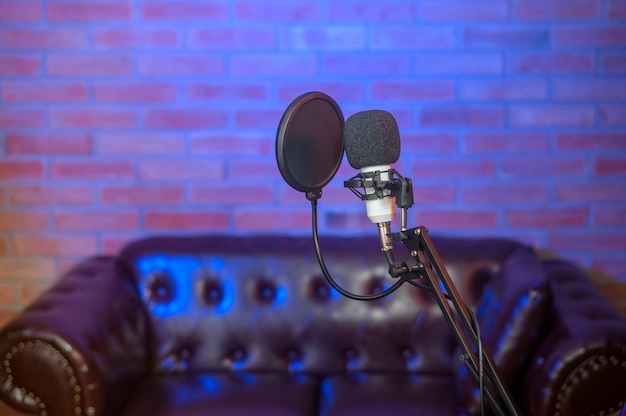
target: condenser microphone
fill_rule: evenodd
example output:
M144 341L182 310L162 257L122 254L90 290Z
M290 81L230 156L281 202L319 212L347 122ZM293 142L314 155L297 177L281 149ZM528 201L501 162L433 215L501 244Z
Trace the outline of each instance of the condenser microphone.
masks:
M388 112L380 110L370 110L353 114L346 120L342 135L345 151L349 164L356 169L360 169L363 180L365 194L363 198L366 204L366 210L368 218L377 225L383 251L388 251L393 249L390 236L391 230L391 223L396 215L396 205L395 196L391 189L380 185L392 181L391 164L396 162L399 158L400 150L400 140L398 126L394 117Z

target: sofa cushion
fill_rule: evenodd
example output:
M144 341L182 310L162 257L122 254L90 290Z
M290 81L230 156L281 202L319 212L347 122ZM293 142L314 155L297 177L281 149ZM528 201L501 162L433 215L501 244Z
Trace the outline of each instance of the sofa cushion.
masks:
M323 380L321 387L320 414L326 416L384 416L388 415L401 416L405 415L440 416L457 415L456 400L452 376L438 375L399 373L348 373L333 376Z
M478 321L484 346L491 354L503 382L513 391L517 386L516 376L534 353L532 347L536 342L545 319L550 300L548 287L543 269L540 261L532 249L528 247L520 247L509 255L490 280L485 282L483 294L478 303L473 307ZM457 391L460 406L470 414L480 414L480 398L477 383L463 362L458 361Z
M260 373L224 372L222 373L183 373L167 375L158 375L148 379L142 384L125 410L122 416L204 416L208 415L217 416L297 416L316 415L318 410L317 403L318 381L312 377L301 374L296 375L287 373Z

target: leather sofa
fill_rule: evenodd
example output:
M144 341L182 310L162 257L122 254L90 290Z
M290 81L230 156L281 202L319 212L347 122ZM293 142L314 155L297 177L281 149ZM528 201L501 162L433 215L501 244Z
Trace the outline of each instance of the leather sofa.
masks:
M461 361L459 348L430 292L407 284L386 298L365 303L341 297L322 277L310 238L283 236L187 236L183 237L153 237L135 241L114 257L94 257L81 262L0 331L0 399L23 412L51 416L86 415L144 416L149 415L443 415L480 413L477 385ZM476 313L484 342L524 415L607 415L621 411L626 397L626 322L599 293L582 270L567 261L540 259L532 248L511 240L486 238L447 238L434 236L433 241L466 304ZM322 237L320 241L329 271L345 289L362 294L375 293L393 283L375 238Z

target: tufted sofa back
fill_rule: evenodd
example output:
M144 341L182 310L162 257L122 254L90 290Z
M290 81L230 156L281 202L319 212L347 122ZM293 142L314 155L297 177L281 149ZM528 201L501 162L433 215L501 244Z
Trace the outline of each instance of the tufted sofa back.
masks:
M303 371L320 375L346 371L401 371L443 373L453 371L455 364L455 342L431 294L406 284L392 295L378 301L362 302L346 299L330 288L324 279L317 263L310 238L265 236L250 238L211 236L207 237L156 237L140 240L126 247L120 257L132 270L147 312L150 330L152 372L240 370L249 371ZM451 239L434 237L433 241L466 303L473 307L481 297L484 285L498 276L503 262L522 246L515 242L489 239L475 240ZM320 242L329 271L346 290L361 294L377 292L393 283L375 238L356 238L323 237ZM397 257L403 257L405 248L396 246Z

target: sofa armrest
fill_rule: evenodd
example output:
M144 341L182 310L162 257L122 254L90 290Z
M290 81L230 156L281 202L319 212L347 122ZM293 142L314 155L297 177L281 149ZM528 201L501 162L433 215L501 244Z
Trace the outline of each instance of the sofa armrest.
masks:
M525 413L539 416L556 414L567 415L609 414L620 411L626 398L626 322L609 304L582 270L570 263L560 260L546 260L545 264L553 300L552 314L548 332L535 352L533 360L527 372L521 394L521 401L526 406Z
M66 274L31 305L19 314L0 331L0 399L21 411L49 416L62 415L97 415L118 414L122 405L135 388L147 367L147 327L145 313L130 272L121 263L110 257L94 257L81 263Z

